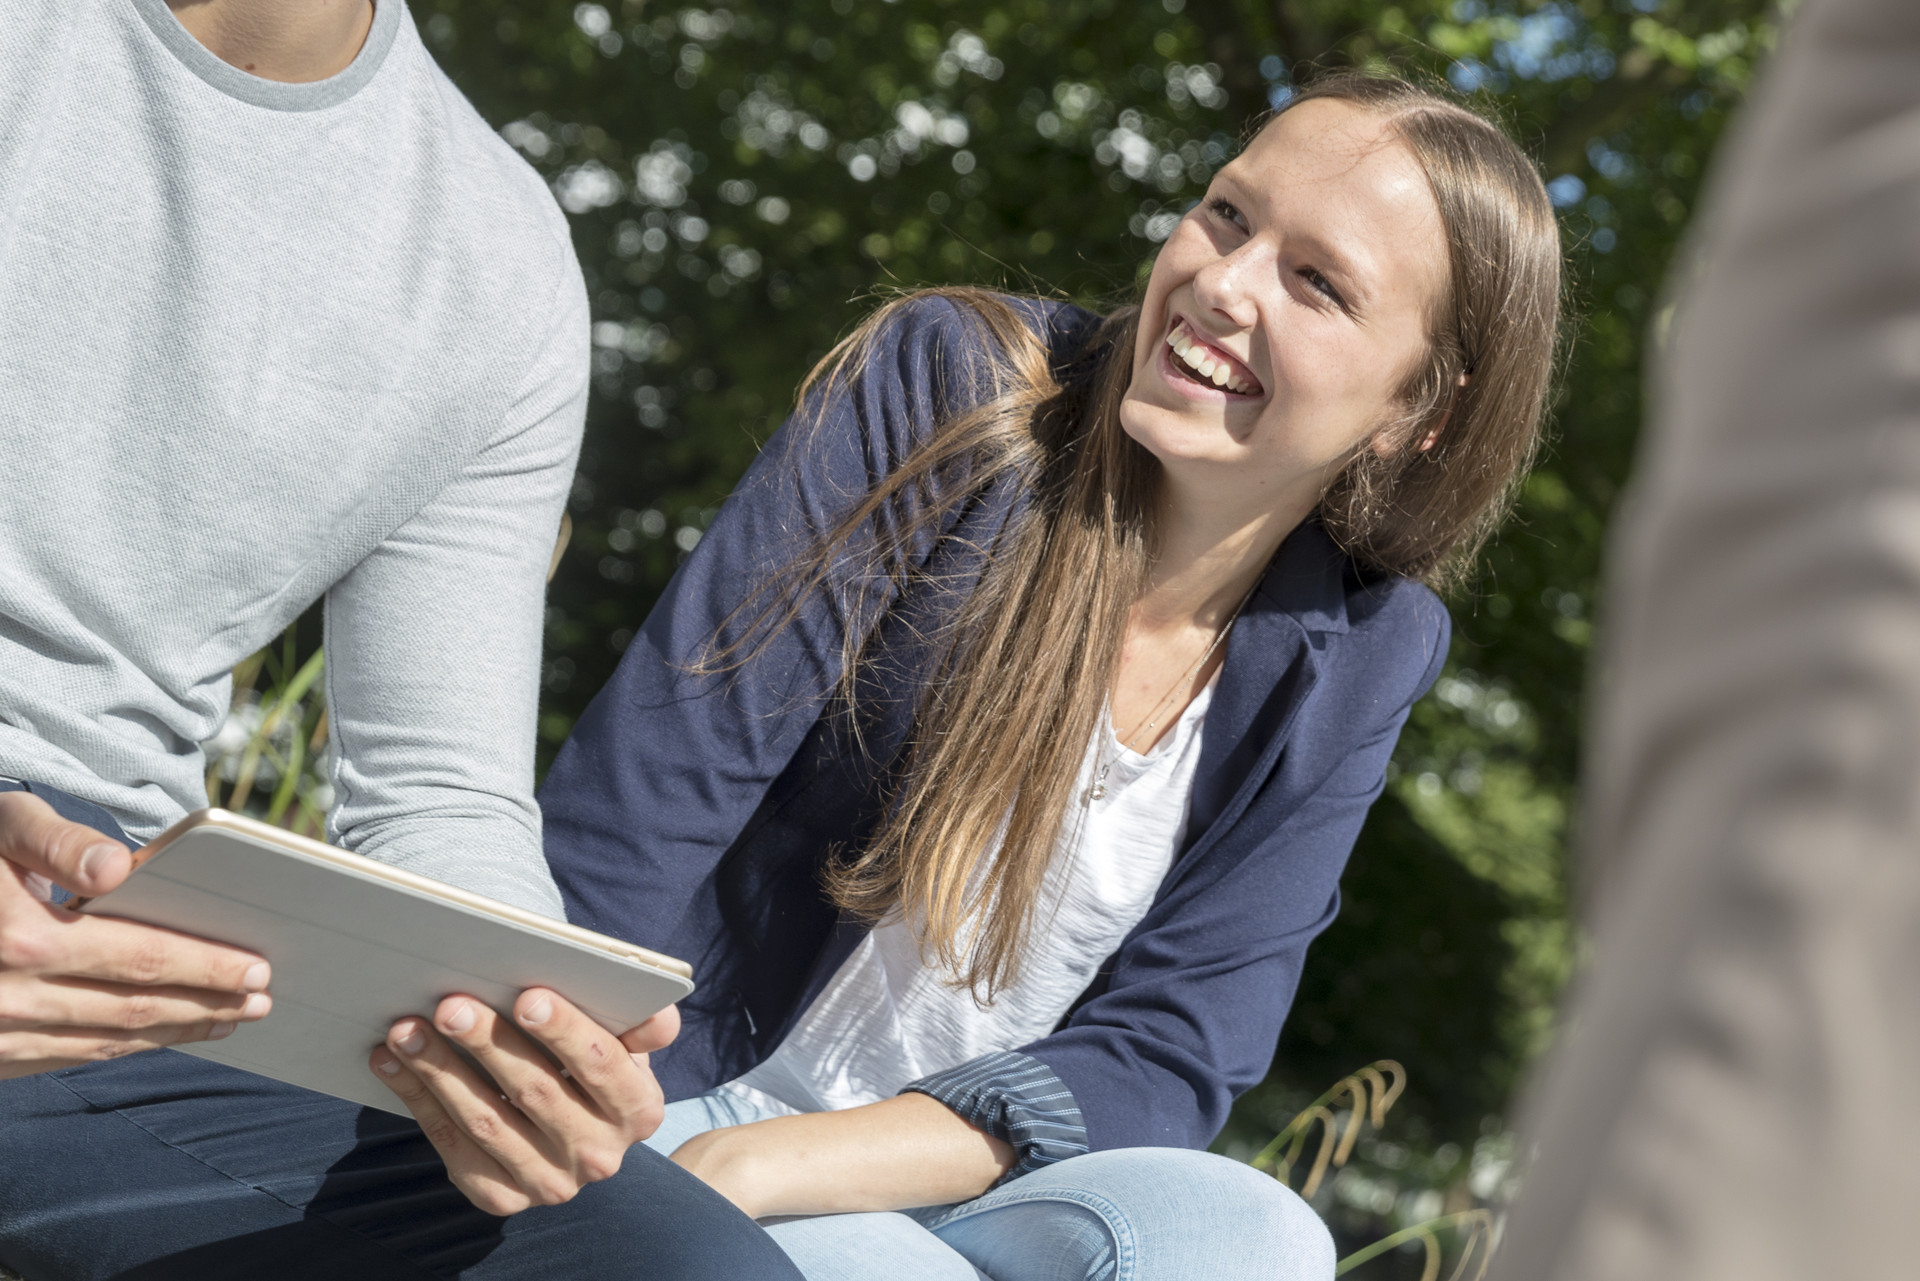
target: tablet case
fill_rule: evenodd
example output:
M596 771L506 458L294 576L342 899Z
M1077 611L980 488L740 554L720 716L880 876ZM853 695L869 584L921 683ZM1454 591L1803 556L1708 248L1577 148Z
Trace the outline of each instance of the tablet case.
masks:
M211 808L186 817L136 854L136 870L118 890L79 903L78 910L158 925L256 951L272 963L271 1014L221 1040L180 1045L181 1051L396 1114L408 1115L403 1104L371 1073L367 1056L400 1016L430 1016L442 997L465 992L504 1014L527 986L552 987L612 1032L630 1028L693 990L690 966L667 956L451 887L226 811Z

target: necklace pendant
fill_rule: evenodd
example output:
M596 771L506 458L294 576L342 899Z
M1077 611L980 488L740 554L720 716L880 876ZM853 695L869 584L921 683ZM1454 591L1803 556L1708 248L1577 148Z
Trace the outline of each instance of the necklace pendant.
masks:
M1094 801L1104 799L1106 792L1104 781L1096 781L1087 792L1087 800Z

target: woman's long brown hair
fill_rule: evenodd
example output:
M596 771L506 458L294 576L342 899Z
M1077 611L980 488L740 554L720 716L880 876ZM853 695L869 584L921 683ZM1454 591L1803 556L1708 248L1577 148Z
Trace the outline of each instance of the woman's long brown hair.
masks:
M749 596L700 666L714 672L747 664L821 592L831 592L847 626L839 691L849 710L881 656L870 643L877 610L914 587L923 545L971 494L1011 481L1027 496L993 540L976 583L930 638L937 659L918 703L889 804L870 842L829 862L825 888L842 910L872 921L901 910L919 931L928 957L984 1003L1017 980L1050 863L1115 672L1130 613L1152 560L1158 462L1120 429L1119 408L1131 376L1138 309L1121 309L1100 325L1070 378L1007 298L979 289L947 287L885 305L824 359L802 387L802 405L857 391L867 377L886 377L885 340L907 310L944 298L987 356L948 380L986 385L895 472L880 478L794 560ZM1497 127L1438 94L1395 80L1341 74L1310 85L1283 109L1317 98L1342 99L1385 116L1428 174L1447 234L1452 280L1430 321L1430 357L1401 391L1402 421L1386 425L1403 446L1386 457L1363 447L1328 490L1317 516L1350 556L1367 569L1447 585L1497 523L1535 448L1555 350L1561 249L1551 208L1534 168ZM1437 443L1424 453L1406 446L1439 425Z

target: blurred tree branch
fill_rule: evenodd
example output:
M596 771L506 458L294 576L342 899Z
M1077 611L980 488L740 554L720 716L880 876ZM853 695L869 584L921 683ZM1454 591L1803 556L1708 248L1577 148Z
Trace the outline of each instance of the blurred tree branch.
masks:
M1300 0L1190 0L1185 12L1202 33L1202 44L1211 60L1223 69L1223 87L1229 95L1228 111L1243 122L1253 120L1269 110L1267 77L1260 70L1261 49L1281 57L1291 75L1296 68L1311 67L1325 69L1348 64L1344 51L1351 42L1373 28L1372 20L1355 20L1338 26L1319 21Z

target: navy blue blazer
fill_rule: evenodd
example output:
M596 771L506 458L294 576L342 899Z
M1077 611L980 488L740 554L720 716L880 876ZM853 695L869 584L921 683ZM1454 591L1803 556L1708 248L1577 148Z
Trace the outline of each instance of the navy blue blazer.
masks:
M989 341L969 314L946 300L918 301L886 329L866 378L816 399L772 440L684 564L554 763L541 794L549 859L574 921L690 960L700 987L684 1004L680 1039L653 1062L670 1100L729 1081L765 1059L858 942L865 928L841 918L819 888L822 861L870 836L886 791L887 763L909 723L920 660L912 644L938 593L907 591L876 624L890 662L864 704L872 717L858 743L830 699L847 626L865 627L834 584L748 668L723 678L687 670L757 583L958 411L988 392L996 369ZM914 1084L1017 1147L1023 1169L1094 1148L1208 1145L1224 1123L1232 1098L1264 1077L1309 944L1338 910L1338 879L1410 707L1437 677L1449 643L1448 612L1423 585L1361 574L1314 522L1282 544L1232 631L1204 729L1186 838L1150 909L1052 1035ZM923 498L946 513L913 552L949 592L1024 496L1016 479L977 485L959 468ZM1098 318L1061 304L1021 303L1065 370Z

